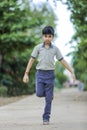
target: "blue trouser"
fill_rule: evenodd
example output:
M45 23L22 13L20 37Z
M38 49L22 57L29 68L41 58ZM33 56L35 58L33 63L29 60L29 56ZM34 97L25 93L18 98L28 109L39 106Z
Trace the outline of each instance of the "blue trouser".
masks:
M51 106L53 97L54 83L54 78L55 78L54 74L54 70L42 71L44 70L37 70L36 75L36 95L39 97L45 97L45 106L43 116L43 120L48 120L48 122L50 117L51 111Z

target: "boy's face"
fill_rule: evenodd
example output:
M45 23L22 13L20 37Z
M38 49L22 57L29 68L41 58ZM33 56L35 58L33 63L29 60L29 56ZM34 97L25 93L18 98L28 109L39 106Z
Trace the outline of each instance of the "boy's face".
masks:
M45 34L43 35L43 39L45 43L46 44L50 44L54 37L53 35L49 34Z

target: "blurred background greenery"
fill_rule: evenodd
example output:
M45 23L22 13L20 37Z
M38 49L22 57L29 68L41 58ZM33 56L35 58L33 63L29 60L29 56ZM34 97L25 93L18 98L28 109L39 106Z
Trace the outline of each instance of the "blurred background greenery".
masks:
M0 3L0 95L13 96L21 95L26 94L33 94L35 91L35 68L37 61L34 63L30 72L30 81L28 84L24 84L22 80L27 64L34 46L42 42L41 37L41 31L44 26L49 25L53 26L55 30L57 18L55 14L53 9L49 5L49 0L48 0L38 8L33 4L32 0L12 0L6 1L8 0L1 0ZM85 85L84 90L87 90L87 10L86 12L87 6L87 1L85 0L79 0L79 2L75 0L66 0L66 2L63 2L63 0L59 0L63 3L61 4L66 4L69 11L70 9L71 13L71 21L73 24L75 31L75 33L70 42L74 49L75 50L67 55L72 55L72 66L74 67L76 75L76 78L82 81ZM55 82L55 86L59 88L63 87L64 81L68 80L65 74L64 73L64 69L58 62L56 63L55 72L56 77ZM77 44L74 48L73 44L74 40ZM56 7L56 4L57 0L53 0L54 3Z

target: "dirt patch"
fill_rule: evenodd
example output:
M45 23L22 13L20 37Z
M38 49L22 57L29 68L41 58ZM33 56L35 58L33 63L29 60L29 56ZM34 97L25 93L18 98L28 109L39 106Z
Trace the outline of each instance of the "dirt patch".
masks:
M10 97L0 97L0 106L6 105L17 101L22 99L28 96L24 95L22 96Z

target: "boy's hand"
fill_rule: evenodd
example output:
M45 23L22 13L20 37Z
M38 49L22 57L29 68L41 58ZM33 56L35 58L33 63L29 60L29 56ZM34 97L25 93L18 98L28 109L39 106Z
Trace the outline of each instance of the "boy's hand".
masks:
M23 78L23 82L26 83L30 82L29 81L29 79L28 74L25 74Z
M75 82L76 78L74 73L71 73L72 78L73 80L73 84Z

